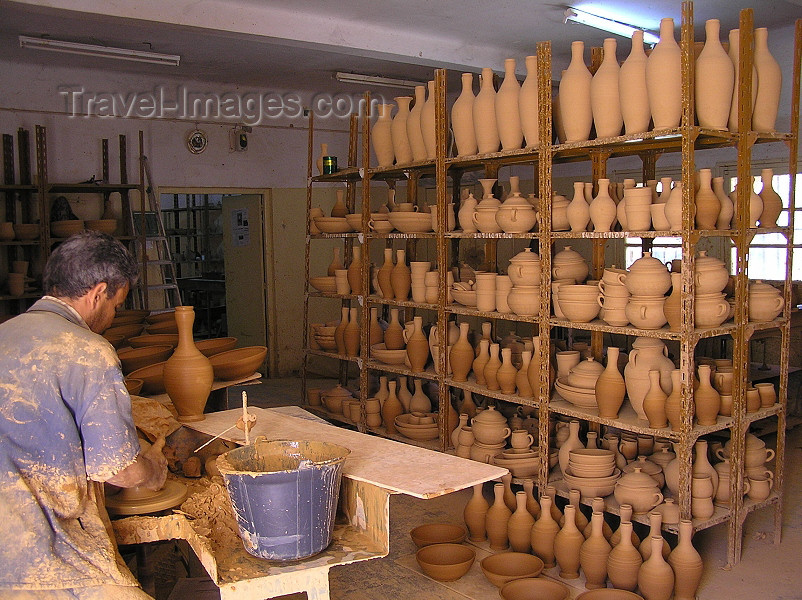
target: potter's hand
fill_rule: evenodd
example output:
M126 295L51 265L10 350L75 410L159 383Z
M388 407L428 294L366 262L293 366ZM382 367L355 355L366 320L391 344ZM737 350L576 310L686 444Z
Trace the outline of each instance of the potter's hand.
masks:
M144 450L140 455L142 461L148 472L146 481L141 484L151 490L156 491L160 490L164 485L166 479L167 469L167 460L162 452L165 442L165 438L161 435L150 447Z

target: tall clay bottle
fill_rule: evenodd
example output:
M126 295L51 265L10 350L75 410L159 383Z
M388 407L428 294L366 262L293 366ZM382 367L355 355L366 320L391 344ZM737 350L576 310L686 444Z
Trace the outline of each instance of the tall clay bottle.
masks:
M352 251L352 259L348 268L347 278L352 294L357 295L361 295L363 292L362 269L361 252L362 248L358 245L354 245Z
M761 171L762 190L759 194L763 202L762 212L760 216L760 227L775 227L783 208L782 200L780 196L773 188L773 169L768 168Z
M468 339L470 324L465 322L459 324L460 331L460 335L457 341L450 349L449 357L453 380L457 382L463 382L467 381L467 376L471 369L472 364L474 360L474 351Z
M391 350L399 350L405 348L405 343L403 337L403 330L399 322L399 309L395 308L390 308L390 321L387 328L384 333L384 340L386 349Z
M574 195L567 208L567 215L569 223L572 232L585 232L590 218L590 213L589 206L584 197L584 182L574 182Z
M470 541L479 542L486 540L486 515L489 508L489 504L483 494L483 483L473 485L473 495L465 507L463 514L465 523L468 528Z
M523 137L521 125L519 102L520 92L520 85L515 74L516 60L508 57L505 61L505 74L504 79L497 92L495 106L497 124L502 150L513 150L521 148Z
M738 131L738 113L740 86L739 59L740 35L739 29L734 29L729 31L729 46L728 55L734 67L734 85L729 118L728 123L728 129L733 132ZM754 108L757 95L758 85L758 79L757 70L753 62L752 70L751 89L751 108ZM751 113L747 117L747 129L751 128Z
M532 552L537 556L543 560L545 568L551 568L555 566L554 542L556 536L559 531L559 525L553 518L551 512L552 500L547 496L542 494L540 502L540 516L532 527L531 532L531 540Z
M494 501L487 512L486 519L486 528L491 550L505 550L508 546L508 523L512 513L504 502L504 486L500 483L494 484Z
M646 80L650 109L656 130L679 127L682 112L681 85L681 52L674 36L674 20L670 18L662 18L660 26L660 41L654 47L647 61L646 70Z
M621 525L627 522L631 523L631 519L633 512L632 506L628 504L620 504L619 511L620 522L619 527L612 535L609 540L610 544L614 547L618 545L620 541L622 533L621 529ZM631 534L631 541L636 550L640 547L641 541L640 539L634 531L634 529L630 528Z
M526 504L527 510L533 518L537 519L540 514L540 506L534 495L534 482L530 479L525 479L523 483L523 488L526 495Z
M371 130L371 142L377 161L377 165L381 167L388 167L393 165L394 161L394 157L393 144L391 134L391 124L392 126L391 113L394 105L390 104L378 104L378 118Z
M473 120L473 107L475 98L472 87L473 83L473 73L463 73L461 77L462 83L462 91L452 106L451 115L451 123L454 135L454 140L457 150L457 155L460 157L473 155L477 153L477 146Z
M486 382L484 374L484 369L490 358L489 350L490 344L490 340L483 339L479 341L478 353L472 364L472 369L474 373L477 385L486 385Z
M411 367L412 373L417 373L422 372L429 357L429 347L428 340L424 334L422 328L422 317L417 316L413 318L414 327L413 332L406 341L407 354Z
M560 448L558 456L559 464L561 472L565 473L568 464L570 452L584 447L579 437L580 422L576 420L572 420L569 424L569 438L564 442Z
M661 535L662 519L662 513L654 511L649 514L650 529L649 533L640 544L639 551L644 561L648 560L651 555L653 548L652 540L659 537L662 541L661 552L663 559L667 559L671 550L669 544Z
M336 349L338 354L345 355L346 351L344 336L345 330L348 324L349 316L349 308L343 307L341 310L341 319L338 325L336 326L334 334Z
M518 396L522 398L533 398L534 394L528 379L528 372L531 361L531 351L525 349L521 354L521 358L522 364L516 376L515 382Z
M397 392L397 396L402 405L404 412L407 413L411 411L410 406L412 395L409 389L407 376L400 376L398 379Z
M619 82L620 76L620 68L616 56L617 44L615 38L605 38L603 44L603 61L592 78L590 89L590 97L597 138L619 136L623 125L623 119L621 111Z
M560 570L559 574L561 578L568 579L575 579L579 577L579 570L580 560L579 558L580 548L585 541L583 534L577 527L575 517L577 509L572 505L568 504L565 508L565 523L555 537L554 544L554 548L555 558Z
M673 386L672 392L667 396L665 404L665 410L667 418L673 431L679 431L681 427L682 412L681 411L681 370L673 370L671 374Z
M603 497L594 497L591 502L592 512L599 512L604 513L606 510L606 504ZM603 520L602 525L602 531L605 538L609 542L613 535L613 531L607 522ZM592 522L589 522L584 529L583 534L586 538L589 538L592 532Z
M590 536L590 530L585 529L591 524L580 508L581 494L579 490L573 490L569 490L569 502L566 508L570 505L574 507L575 522L578 529L583 535L585 539ZM560 523L561 525L565 522L566 514L564 511L563 518Z
M520 87L519 106L521 125L526 147L533 147L539 144L538 82L537 75L537 56L526 56L525 62L527 75Z
M388 299L392 299L394 295L391 282L391 274L394 266L393 257L393 252L392 248L384 248L384 262L377 274L377 278L380 292L382 297Z
M490 356L483 370L486 387L490 390L500 390L500 386L497 379L497 372L501 366L501 362L499 358L499 344L490 344Z
M517 374L517 370L512 363L512 348L505 348L501 350L502 362L496 373L496 379L500 388L502 393L509 394L514 394L516 388L515 383Z
M526 508L526 502L527 500L525 491L519 491L515 494L516 504L516 509L512 514L508 522L508 529L509 545L513 551L518 552L529 553L531 549L531 531L535 521Z
M589 206L589 215L595 232L610 232L616 219L617 207L615 202L610 195L609 190L610 183L609 179L600 178L598 181L599 189L595 198L593 198Z
M660 372L657 370L650 370L649 375L650 385L643 402L643 409L649 421L649 427L654 429L667 427L668 423L665 404L667 397L660 384Z
M671 230L676 231L682 229L682 208L683 184L681 181L677 181L672 189L671 193L665 205L665 215Z
M371 307L370 312L369 335L369 344L372 345L383 343L384 339L384 331L378 321L378 307Z
M382 417L387 433L393 434L397 432L395 425L395 418L403 413L403 407L396 393L396 388L397 382L391 380L388 384L389 394L382 406L381 413Z
M674 574L671 567L665 560L660 550L664 540L660 535L650 537L652 551L650 557L641 565L638 575L638 586L645 600L667 600L671 598L674 585Z
M559 527L559 525L563 518L563 514L560 509L556 503L556 488L552 485L548 485L545 489L545 494L550 498L551 502L550 508L552 517Z
M426 147L423 138L421 126L421 115L425 101L426 95L426 86L415 86L415 101L410 111L409 117L407 119L407 133L414 161L423 161L427 159Z
M692 544L692 538L694 531L692 520L680 520L679 527L678 543L667 559L675 574L674 600L694 600L700 583L703 571L703 560Z
M718 415L721 407L721 398L719 393L712 387L711 380L711 366L703 364L698 366L698 374L700 385L694 392L694 398L695 414L699 425L706 426L716 424Z
M334 276L336 270L342 270L344 267L340 259L340 247L335 246L332 250L332 260L327 269L328 276Z
M597 404L599 408L599 416L607 418L618 419L618 413L623 403L626 387L624 379L618 369L618 360L620 349L616 347L608 347L607 352L607 365L605 369L599 376L596 382L595 391Z
M695 70L695 91L696 115L700 126L720 130L726 130L730 113L735 77L735 69L732 62L720 42L720 22L716 18L705 21L705 28L706 38L704 46L696 61Z
M397 260L390 275L391 284L394 296L396 300L404 301L408 300L411 287L411 272L405 261L405 250L396 250Z
M396 164L403 165L411 163L413 158L407 130L407 122L410 112L410 104L413 98L409 96L394 97L398 107L398 111L392 121L391 126L391 135Z
M712 230L716 229L716 225L721 208L721 203L712 188L712 173L710 169L702 169L698 171L699 179L699 187L695 194L695 210L696 208L695 222L696 228L700 230Z
M539 336L534 336L532 339L533 344L532 357L527 370L527 377L534 396L536 399L540 397L540 341Z
M477 407L472 398L472 394L470 390L463 390L463 401L460 407L460 412L468 415L470 419L476 416L477 412Z
M421 127L422 135L426 152L426 157L429 161L435 159L436 153L435 109L434 80L427 82L428 95L423 107L421 114Z
M591 535L581 546L579 555L581 567L586 577L586 589L604 588L607 576L607 560L612 548L603 535L604 514L600 512L594 512L591 517Z
M621 111L626 134L641 133L648 131L651 115L646 83L646 71L647 57L644 50L643 41L643 31L637 30L632 33L632 47L629 55L622 65L619 74L619 91Z
M622 521L618 530L620 534L618 539L607 558L607 575L615 588L633 591L637 588L639 570L643 560L639 552L633 545L632 540L633 526L631 521Z
M359 308L351 308L348 323L345 328L343 334L345 353L348 356L354 357L359 355L360 341L360 327L358 321Z
M593 118L591 104L590 91L592 76L584 61L584 41L573 41L571 47L571 62L561 78L559 86L559 99L561 116L567 143L585 141L589 139Z
M206 419L203 413L214 379L214 375L211 363L207 357L196 348L193 338L194 310L192 306L176 306L175 311L175 318L178 329L179 342L174 352L164 365L164 383L166 390L178 413L178 420L182 422L200 421Z
M335 193L336 197L336 201L332 208L331 213L330 212L331 217L343 218L347 213L347 209L344 198L345 194L345 189L336 189Z
M498 151L500 141L495 110L496 93L493 82L493 71L489 68L483 68L480 77L480 90L475 99L473 110L473 120L478 150L479 154Z
M782 86L782 72L779 65L770 52L768 46L768 28L756 28L754 32L754 65L757 72L757 96L754 103L752 119L752 130L760 132L774 132L779 107L780 93Z

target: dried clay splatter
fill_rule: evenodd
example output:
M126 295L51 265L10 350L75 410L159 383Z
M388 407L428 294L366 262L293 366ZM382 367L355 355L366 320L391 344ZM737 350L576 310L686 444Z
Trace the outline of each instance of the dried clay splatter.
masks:
M181 511L190 517L193 529L200 535L209 539L214 551L241 547L241 542L235 517L224 484L213 482L203 491L193 494L181 506Z

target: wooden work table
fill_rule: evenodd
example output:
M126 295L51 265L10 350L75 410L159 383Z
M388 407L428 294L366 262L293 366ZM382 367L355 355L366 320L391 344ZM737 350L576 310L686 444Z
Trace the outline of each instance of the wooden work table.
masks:
M331 567L386 556L389 551L389 494L401 493L420 498L432 498L501 477L508 470L497 467L333 426L296 407L272 409L249 408L258 418L250 436L263 436L269 439L310 439L330 442L350 448L351 453L344 464L337 523L334 530L332 544L323 552L308 559L285 563L256 558L247 553L241 543L232 544L230 538L224 550L213 539L216 531L207 536L199 534L185 515L178 513L166 516L125 518L113 522L119 544L134 544L172 539L183 539L187 541L220 591L221 599L258 600L296 592L306 592L309 600L329 599L328 571ZM232 425L242 413L238 408L207 415L206 420L185 425L213 437ZM221 437L244 444L243 432L236 429Z

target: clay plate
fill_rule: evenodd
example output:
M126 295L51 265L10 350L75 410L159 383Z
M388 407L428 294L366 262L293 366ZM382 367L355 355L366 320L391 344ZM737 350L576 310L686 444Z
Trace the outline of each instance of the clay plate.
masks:
M472 548L459 544L445 543L428 545L418 550L416 554L416 559L423 572L433 579L440 581L454 581L467 573L475 559L475 552Z
M511 581L503 585L499 593L500 597L504 600L568 600L570 597L570 590L565 584L552 580L544 578L523 578Z
M214 378L225 381L243 378L252 375L259 367L263 362L267 353L267 347L263 346L251 346L228 351L217 354L211 357L210 361L214 370Z
M145 319L147 323L151 324L164 321L171 321L175 319L175 310L168 310L163 312L155 312L148 315Z

